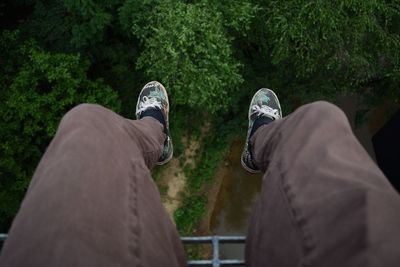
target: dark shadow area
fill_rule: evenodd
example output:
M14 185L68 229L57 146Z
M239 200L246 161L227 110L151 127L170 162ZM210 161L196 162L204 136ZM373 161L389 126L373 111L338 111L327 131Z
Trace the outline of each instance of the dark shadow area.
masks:
M21 22L27 18L34 10L34 3L30 3L30 1L28 1L24 4L21 3L21 1L8 0L0 2L0 24L2 29L9 29L9 30L17 28Z
M374 147L376 158L377 163L380 168L398 192L400 192L400 170L399 166L400 136L400 110L398 110L392 117L372 138L372 142Z

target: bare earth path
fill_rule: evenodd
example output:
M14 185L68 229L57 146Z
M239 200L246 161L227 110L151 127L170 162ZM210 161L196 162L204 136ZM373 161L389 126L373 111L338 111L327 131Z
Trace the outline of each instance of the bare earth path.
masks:
M173 215L175 211L179 206L181 202L181 193L185 190L186 184L186 177L182 167L189 165L191 168L195 167L195 159L196 153L200 148L201 144L201 140L188 140L187 138L183 138L182 142L184 143L186 148L182 156L184 160L181 165L179 158L173 158L167 166L162 170L158 184L164 188L167 188L166 192L161 192L161 196L163 204L173 220ZM202 137L208 129L202 130Z

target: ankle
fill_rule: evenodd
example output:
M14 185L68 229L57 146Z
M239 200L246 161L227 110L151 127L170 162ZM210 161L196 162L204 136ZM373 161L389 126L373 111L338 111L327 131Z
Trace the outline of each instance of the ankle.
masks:
M274 120L268 117L263 116L259 116L254 122L249 138L251 138L256 131L256 130L262 126L270 123L274 121Z
M163 131L166 135L168 134L167 131L166 123L163 115L161 111L162 110L160 110L156 108L152 108L145 111L140 115L140 119L144 118L145 117L151 117L155 119L160 122L163 126Z

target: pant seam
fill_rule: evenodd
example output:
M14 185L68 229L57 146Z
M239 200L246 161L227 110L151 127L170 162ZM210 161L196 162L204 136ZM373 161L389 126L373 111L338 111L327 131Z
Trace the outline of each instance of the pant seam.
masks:
M130 252L133 258L131 262L136 262L138 267L142 266L140 248L139 243L140 245L140 226L139 222L138 203L138 192L137 187L138 189L137 178L134 174L135 172L134 168L135 164L132 162L130 177L129 182L129 207L130 221L130 225L129 230L131 238L128 242Z
M298 210L298 208L294 207L293 202L293 198L295 194L293 192L290 185L285 181L284 175L281 169L275 163L274 165L279 170L280 178L278 183L280 184L280 188L279 188L283 195L285 200L288 211L292 218L292 222L296 229L300 233L302 240L301 244L303 255L301 261L301 266L310 266L311 264L309 261L308 257L310 253L315 247L315 243L310 233L307 229L307 221L305 218L301 218L301 214Z

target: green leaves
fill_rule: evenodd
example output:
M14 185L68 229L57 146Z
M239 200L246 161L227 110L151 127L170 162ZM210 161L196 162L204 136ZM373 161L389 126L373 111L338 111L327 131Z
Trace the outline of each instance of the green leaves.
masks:
M103 3L105 1L94 1L88 0L84 1L70 0L64 0L64 5L66 9L69 13L74 15L74 19L80 22L73 25L71 31L72 35L71 42L74 46L79 48L98 41L102 40L103 34L107 26L109 26L112 20L112 16L106 10L107 2Z
M92 81L87 78L86 73L88 66L88 62L82 62L78 55L56 54L42 51L33 41L19 42L17 33L3 32L0 39L2 58L5 65L1 66L4 77L1 81L2 91L0 95L1 102L0 113L0 170L0 183L1 187L0 202L0 225L4 225L5 221L10 220L16 212L17 208L28 185L32 174L49 141L55 133L61 117L72 107L83 102L99 103L115 110L119 110L119 102L117 94L100 80ZM13 207L10 211L9 205Z
M364 1L359 0L345 1L260 1L258 3L261 10L257 14L252 28L255 34L249 36L251 42L259 51L251 51L256 60L248 65L258 67L257 73L252 73L253 77L265 77L261 85L265 84L276 89L281 96L292 98L300 97L303 103L320 99L335 100L334 96L339 93L358 93L371 96L368 92L388 91L388 84L398 88L400 85L390 73L397 72L400 66L399 3L395 1L390 2L370 0ZM399 100L399 90L397 94L389 93ZM258 57L262 58L266 62L261 62Z
M228 111L242 78L239 72L240 64L233 56L231 40L226 33L221 14L204 4L187 4L176 1L167 1L157 5L148 13L142 15L146 18L147 23L141 23L141 19L133 19L131 29L144 45L144 49L137 62L137 67L144 70L150 80L160 80L171 92L172 104L177 105L183 105L196 109L200 108L211 112ZM129 9L126 6L123 10Z
M63 0L61 1L37 1L34 12L28 21L22 25L23 31L28 33L32 36L37 37L38 41L49 46L52 50L63 51L81 51L89 47L103 41L104 34L111 25L113 17L111 13L114 7L119 4L119 1L103 1L81 0Z
M21 35L14 32L3 32L0 41L0 100L2 104L0 108L0 175L3 179L0 184L8 190L0 190L0 218L10 218L17 207L35 166L54 132L62 115L75 104L82 102L97 102L118 110L121 101L124 116L133 117L136 97L142 85L151 80L158 80L165 85L170 95L172 116L179 118L183 113L190 118L178 123L171 119L172 130L178 138L186 129L191 128L190 121L206 113L214 119L226 116L219 124L239 118L245 120L248 102L257 88L268 87L278 92L285 115L299 104L321 99L333 101L338 93L358 93L373 107L386 98L398 103L400 95L400 1L364 0L316 1L290 0L200 0L192 1L170 0L43 0L36 1L35 12L20 24ZM203 174L211 167L204 163ZM200 213L202 205L192 208ZM224 134L217 130L214 137ZM110 87L118 91L119 97Z
M387 44L398 45L399 36L391 34L385 28L385 21L390 20L392 13L388 8L383 9L384 3L372 0L370 1L340 1L335 3L327 1L315 1L307 3L300 1L271 1L270 6L270 15L266 22L266 28L270 35L273 44L272 48L273 62L277 64L286 61L292 62L298 68L298 75L303 76L315 72L321 67L333 71L338 71L348 79L355 78L354 82L361 80L364 76L379 71L374 66L383 56L387 60L391 60L389 56L390 50ZM379 50L370 48L377 48L375 44L380 44Z

